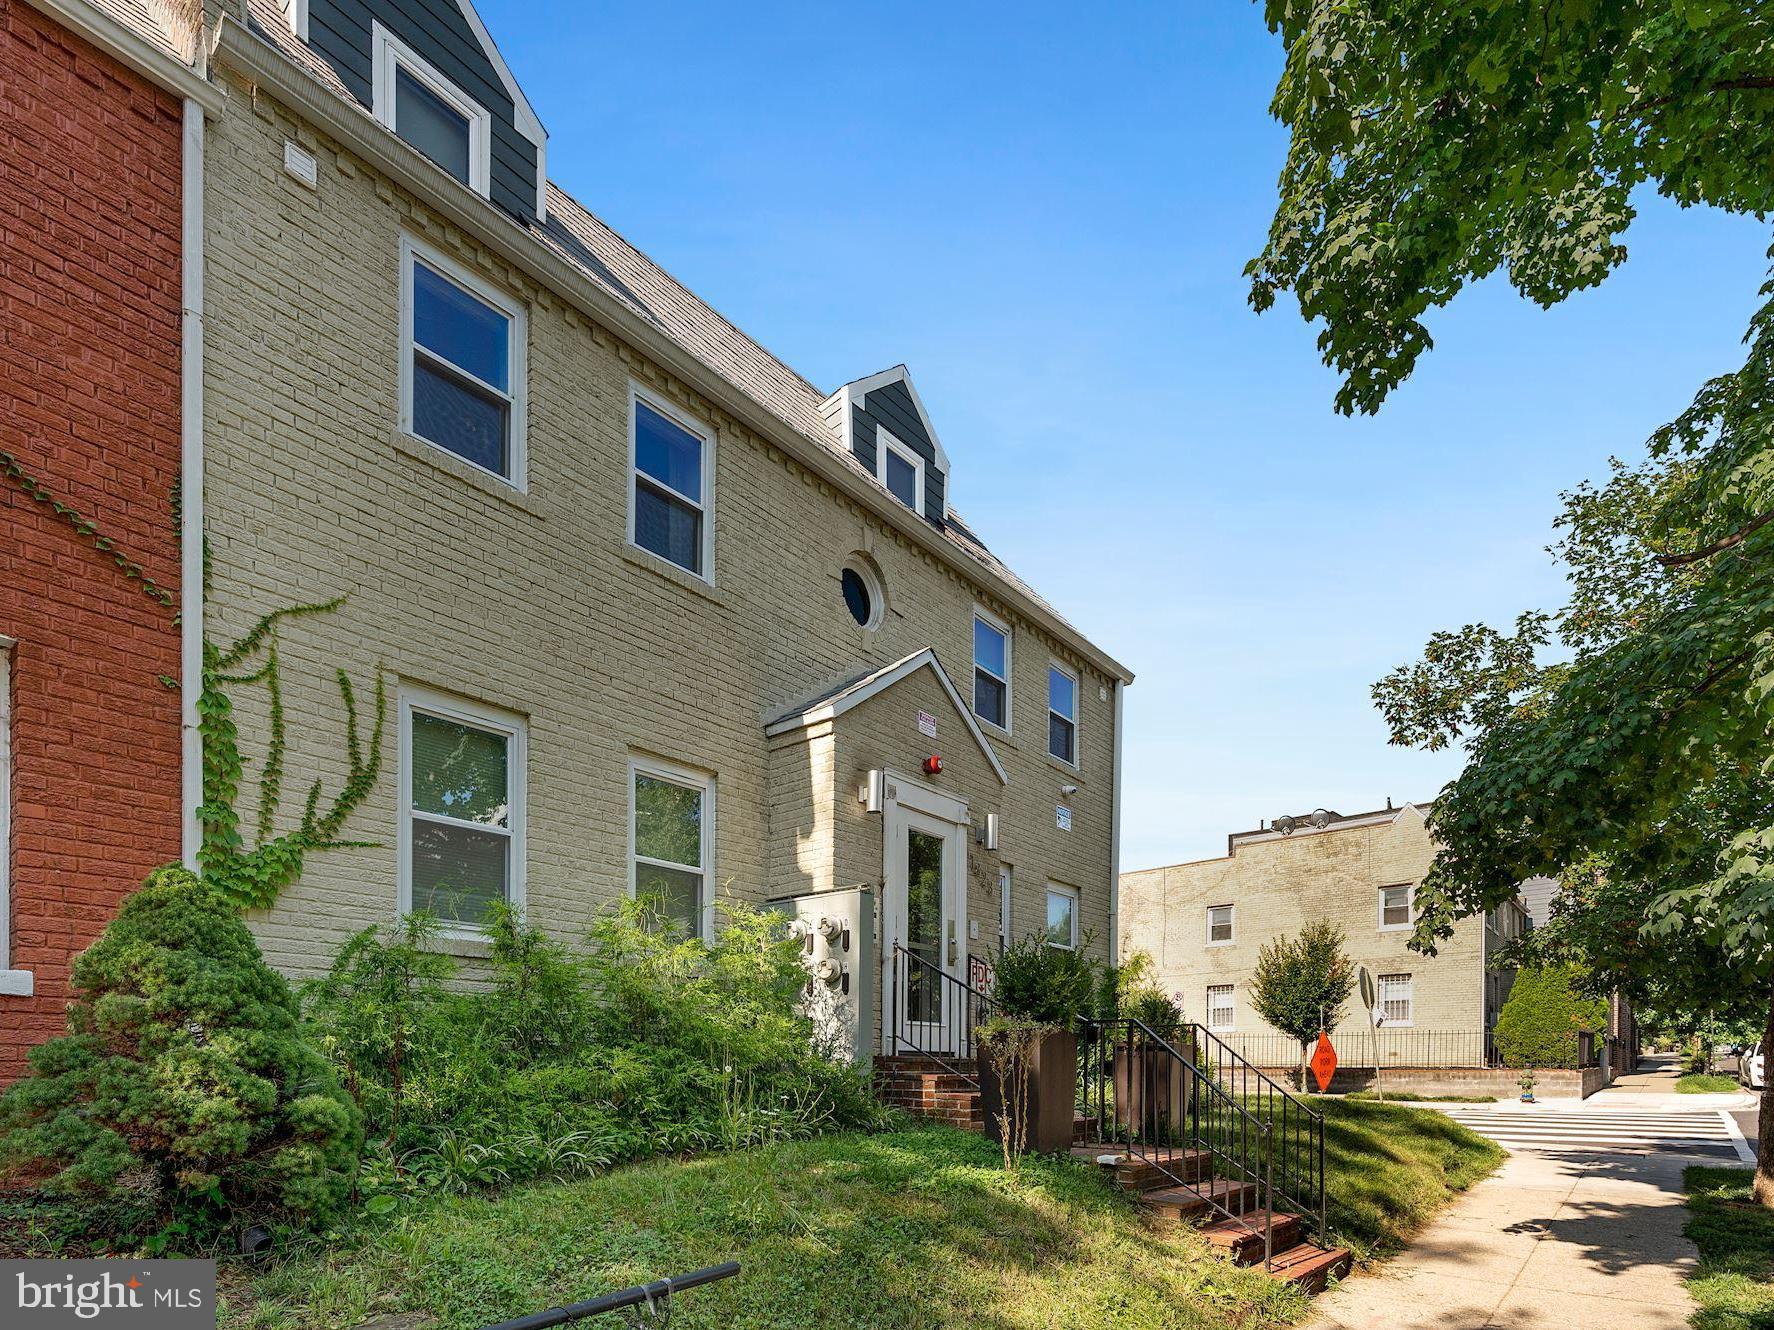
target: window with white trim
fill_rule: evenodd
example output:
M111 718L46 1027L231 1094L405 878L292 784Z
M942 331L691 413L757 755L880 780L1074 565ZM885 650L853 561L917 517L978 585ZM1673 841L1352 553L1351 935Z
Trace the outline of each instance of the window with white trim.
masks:
M922 514L925 504L925 460L908 446L881 427L877 433L878 478L897 499L913 511Z
M1390 1026L1406 1026L1414 1024L1414 1007L1412 974L1405 973L1378 976L1378 1004L1383 1024Z
M10 641L0 637L0 995L31 996L34 990L32 971L11 968L15 962L11 950L10 852L11 848L10 823L12 782L11 775L11 734L12 702Z
M1206 917L1206 941L1208 946L1227 945L1234 941L1234 907L1229 904L1207 906Z
M1379 924L1381 931L1398 931L1410 928L1412 923L1412 887L1408 884L1400 884L1380 887Z
M630 431L631 435L630 542L708 581L712 557L708 499L712 479L713 437L706 427L670 405L631 387Z
M1206 992L1207 1027L1211 1032L1222 1033L1234 1031L1235 1022L1234 985L1208 985Z
M1008 626L976 609L973 626L974 646L974 712L979 718L1005 731L1011 729L1010 688L1010 634Z
M501 902L521 908L524 897L524 806L526 726L521 718L425 690L403 689L400 700L400 902L403 912L427 911L449 931L475 931L484 928L490 909Z
M1069 765L1077 766L1077 710L1079 687L1077 676L1057 664L1050 664L1048 686L1048 751L1051 756Z
M522 306L454 263L407 240L402 244L402 429L521 489L524 422L525 314Z
M1076 949L1079 937L1078 904L1077 893L1071 889L1050 883L1047 887L1045 940L1049 946L1067 949Z
M631 894L644 902L659 919L691 937L706 937L711 920L711 900L708 888L712 850L713 780L703 775L661 763L637 760L631 762Z
M378 121L457 180L484 196L490 194L491 114L377 21L374 25L374 60L372 74L373 113Z

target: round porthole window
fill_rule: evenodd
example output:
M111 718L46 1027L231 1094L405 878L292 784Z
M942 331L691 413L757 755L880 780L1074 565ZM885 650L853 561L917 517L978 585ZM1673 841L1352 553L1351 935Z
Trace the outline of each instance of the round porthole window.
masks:
M845 566L841 575L841 590L846 609L856 624L871 631L880 625L884 607L884 600L879 579L869 564L858 558Z

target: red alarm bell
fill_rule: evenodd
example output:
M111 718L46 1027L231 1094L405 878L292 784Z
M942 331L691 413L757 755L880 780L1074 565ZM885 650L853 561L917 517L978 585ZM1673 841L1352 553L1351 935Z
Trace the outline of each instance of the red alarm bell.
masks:
M940 774L943 769L943 758L938 754L932 754L923 761L923 769L926 774L934 776Z

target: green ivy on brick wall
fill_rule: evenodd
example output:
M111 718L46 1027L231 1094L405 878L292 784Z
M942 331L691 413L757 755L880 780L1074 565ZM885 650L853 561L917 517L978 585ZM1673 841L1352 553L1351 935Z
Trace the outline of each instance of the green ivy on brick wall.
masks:
M346 716L346 780L322 809L322 781L309 787L298 826L280 834L276 829L288 742L281 681L278 629L286 621L330 613L344 603L342 598L288 607L264 615L250 630L226 648L205 639L198 713L202 766L201 838L197 856L201 875L239 909L267 907L301 872L307 853L372 843L339 839L345 822L373 789L381 769L386 696L382 669L376 669L373 728L364 742L354 687L342 667L336 674ZM112 561L127 580L138 582L143 593L177 615L175 598L86 516L60 501L9 452L0 449L0 474ZM257 802L251 844L243 834L239 804L246 766L229 688L262 686L267 692L268 742L257 785ZM182 531L180 490L175 483L172 499L175 528ZM207 601L209 559L206 545L203 561ZM178 688L178 680L160 676L167 688Z

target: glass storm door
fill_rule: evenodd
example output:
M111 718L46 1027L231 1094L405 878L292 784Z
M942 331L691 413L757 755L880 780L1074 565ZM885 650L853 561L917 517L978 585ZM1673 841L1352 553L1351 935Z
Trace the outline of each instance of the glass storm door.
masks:
M957 972L956 898L965 873L963 827L895 803L888 808L885 872L883 962L889 988L883 1010L884 1037L901 1051L952 1052L955 997L944 977Z
M945 996L940 976L944 968L943 944L944 856L943 838L916 827L906 828L906 922L904 945L910 956L905 993L904 1015L908 1024L940 1027Z

